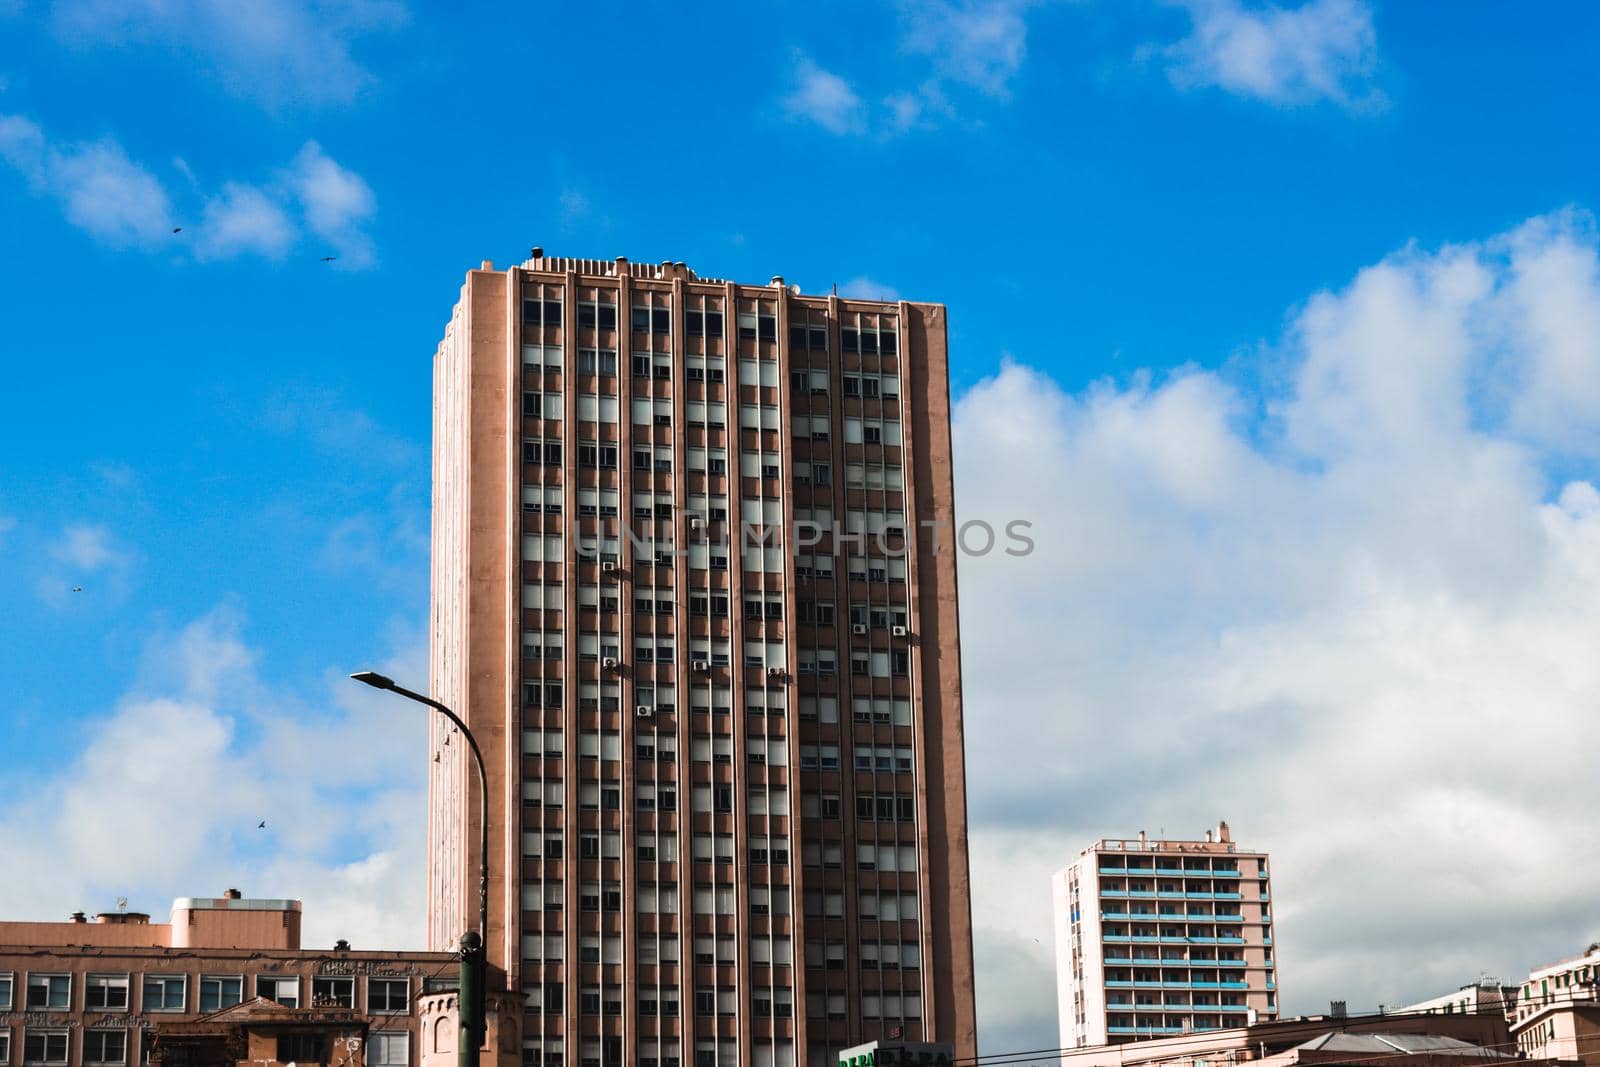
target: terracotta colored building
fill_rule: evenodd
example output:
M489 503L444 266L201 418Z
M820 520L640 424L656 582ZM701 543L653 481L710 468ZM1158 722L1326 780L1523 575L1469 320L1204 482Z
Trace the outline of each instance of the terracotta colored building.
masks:
M167 923L151 923L147 914L117 911L90 918L80 913L67 922L0 922L0 1067L135 1067L142 1063L218 1067L248 1060L263 1067L288 1062L346 1067L409 1067L425 1063L438 1040L454 1048L454 1020L424 1042L422 1003L429 992L453 987L457 964L447 953L358 951L343 945L327 950L302 949L300 901L244 898L232 889L221 898L179 898Z
M1062 1047L1075 1048L1268 1022L1278 1017L1278 991L1267 854L1239 847L1225 822L1201 840L1154 840L1141 833L1137 839L1104 839L1083 850L1075 862L1055 875L1052 885L1056 935L1058 1011Z
M755 287L700 277L682 264L552 258L537 252L519 267L470 271L436 356L431 694L467 718L489 761L492 880L487 951L498 981L522 997L521 1038L525 1064L662 1067L832 1063L839 1050L878 1038L953 1042L961 1057L976 1052L944 306L802 295L779 278ZM458 736L436 716L431 767L430 945L446 949L475 918L477 825L475 773Z

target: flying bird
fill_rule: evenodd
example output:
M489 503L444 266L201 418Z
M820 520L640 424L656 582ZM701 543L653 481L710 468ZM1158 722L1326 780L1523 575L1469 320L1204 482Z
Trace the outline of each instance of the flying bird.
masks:
M72 587L72 592L79 593L83 592L83 587L79 586Z
M323 256L320 261L325 263L334 261L339 257L333 256Z
M180 226L173 228L172 233L175 234L182 232L183 227Z
M258 825L258 829L263 829L267 827L267 822L263 819Z

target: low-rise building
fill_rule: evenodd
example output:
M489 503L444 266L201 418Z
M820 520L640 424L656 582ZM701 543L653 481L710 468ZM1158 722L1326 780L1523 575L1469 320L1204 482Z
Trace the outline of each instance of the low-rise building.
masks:
M1396 1009L1396 1013L1451 1014L1475 1014L1483 1012L1497 1012L1511 1019L1515 1014L1519 993L1519 986L1504 983L1492 978L1483 978L1462 986L1456 992L1445 994Z
M121 911L90 917L79 912L66 922L0 922L0 1067L134 1067L145 1062L195 1067L231 1062L339 1064L343 1067L414 1067L441 1042L455 1049L454 1015L424 1043L419 1003L424 994L454 986L458 964L452 952L359 951L342 942L330 949L301 948L301 902L287 899L248 899L232 889L219 898L181 898L174 902L169 923L151 923L149 914Z
M1589 1067L1600 1067L1600 944L1591 944L1584 952L1534 969L1522 985L1511 1027L1519 1051L1530 1057L1555 1057L1578 1061Z
M1493 1067L1518 1061L1504 1015L1492 1012L1480 1014L1385 1014L1339 1017L1313 1015L1224 1029L1062 1051L1059 1067L1238 1067L1297 1067L1397 1063L1402 1056L1410 1067Z

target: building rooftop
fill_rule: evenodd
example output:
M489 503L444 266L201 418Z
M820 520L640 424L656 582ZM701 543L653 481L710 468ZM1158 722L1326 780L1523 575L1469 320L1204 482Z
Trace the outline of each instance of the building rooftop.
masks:
M1517 1059L1515 1055L1496 1051L1455 1038L1437 1034L1420 1034L1356 1033L1331 1031L1294 1047L1298 1050L1310 1050L1388 1055L1400 1054L1409 1055L1456 1055L1481 1058Z
M1242 848L1233 841L1229 824L1222 820L1216 828L1204 831L1204 839L1191 839L1153 838L1141 830L1137 838L1103 838L1079 853L1085 855L1097 852L1176 852L1234 854L1258 855L1254 850Z
M550 274L565 274L569 272L589 277L623 277L651 281L672 281L677 279L711 285L727 285L732 279L702 276L682 261L663 260L658 263L635 262L623 256L605 259L545 255L543 249L537 246L529 250L531 254L518 265L522 270ZM767 283L739 283L745 288L762 288L787 289L791 295L824 296L828 294L803 294L800 285L786 285L782 275L773 275ZM900 302L851 296L842 298L853 304L876 304L892 306ZM491 271L495 269L492 261L484 260L481 269Z

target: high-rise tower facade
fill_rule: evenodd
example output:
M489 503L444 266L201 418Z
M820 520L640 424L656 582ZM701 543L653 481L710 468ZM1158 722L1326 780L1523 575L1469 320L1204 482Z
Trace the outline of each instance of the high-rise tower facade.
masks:
M515 269L470 271L436 356L431 692L466 717L489 763L491 893L487 950L496 978L523 998L520 1038L525 1064L667 1067L827 1063L836 1051L876 1037L950 1041L971 1056L975 1042L945 318L943 305L804 296L778 279L759 287L701 278L682 264L552 258L537 254ZM436 722L430 788L430 941L447 948L476 916L477 795L461 740Z
M1201 840L1133 839L1101 839L1053 877L1059 1022L1062 1047L1075 1048L1253 1024L1278 1018L1277 977L1267 854L1237 846L1225 821Z

